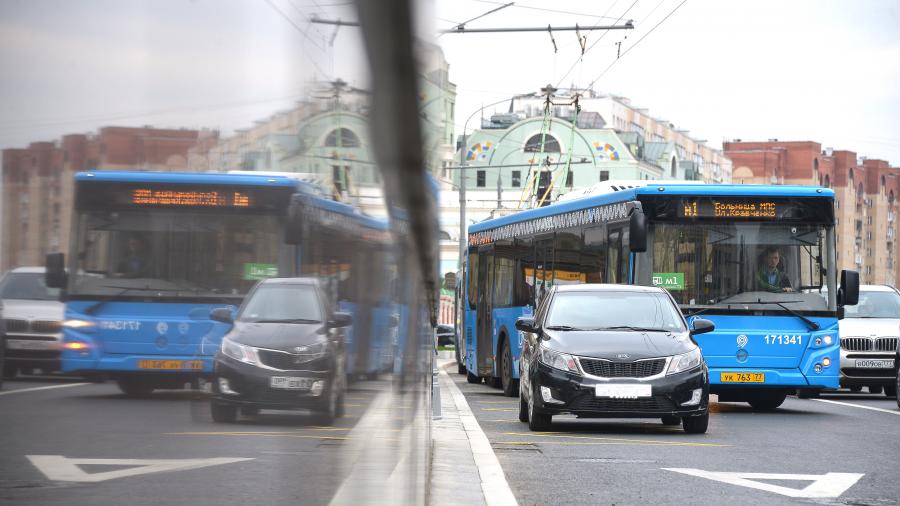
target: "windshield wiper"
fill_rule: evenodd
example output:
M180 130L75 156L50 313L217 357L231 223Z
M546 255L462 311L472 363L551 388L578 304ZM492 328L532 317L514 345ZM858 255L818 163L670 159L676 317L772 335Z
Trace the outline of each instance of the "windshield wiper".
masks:
M618 326L614 326L594 328L589 330L627 330L649 332L671 332L671 329L654 328L633 326L622 325Z
M819 324L812 320L802 315L796 311L784 305L788 303L798 303L803 301L785 301L781 302L777 301L763 301L759 298L757 302L750 302L744 304L758 304L762 305L771 304L777 305L790 314L802 320L807 325L810 330L818 330L821 328Z

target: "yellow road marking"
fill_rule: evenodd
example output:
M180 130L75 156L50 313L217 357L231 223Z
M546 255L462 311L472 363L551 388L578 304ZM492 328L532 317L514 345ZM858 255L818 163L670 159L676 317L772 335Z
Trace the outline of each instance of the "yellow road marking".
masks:
M571 435L558 432L531 432L527 433L517 432L504 432L503 435L557 438L574 439L598 441L607 441L616 442L608 444L642 444L659 445L682 446L726 447L733 446L713 443L696 443L676 441L645 440L639 439L613 438L606 437L584 436ZM540 444L560 444L557 442L540 442Z
M514 412L518 411L518 409L504 408L480 408L481 410L490 411L503 411Z

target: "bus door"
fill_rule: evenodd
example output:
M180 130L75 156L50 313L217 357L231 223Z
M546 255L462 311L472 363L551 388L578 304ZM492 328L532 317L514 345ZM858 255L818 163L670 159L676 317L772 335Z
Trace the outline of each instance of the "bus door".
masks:
M479 247L478 284L477 296L477 347L476 345L478 373L481 376L491 376L493 371L493 350L492 317L493 303L492 299L494 271L494 256L493 245Z

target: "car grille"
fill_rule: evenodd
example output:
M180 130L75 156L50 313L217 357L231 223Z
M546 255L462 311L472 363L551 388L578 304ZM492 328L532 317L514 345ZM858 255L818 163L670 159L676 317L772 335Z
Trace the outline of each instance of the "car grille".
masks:
M658 396L645 398L633 399L618 399L598 398L585 396L572 403L571 410L576 411L669 411L677 409L672 401L665 397Z
M607 378L643 378L656 375L662 372L666 362L666 358L640 360L632 362L615 362L608 360L587 358L579 357L579 361L584 372L593 376Z
M841 339L841 346L844 350L851 351L875 351L892 352L896 350L898 345L898 337L883 337L875 339L864 337L847 337Z
M20 319L7 319L5 323L6 332L12 334L26 333L41 334L55 334L60 332L62 328L62 322L58 321L51 321L39 320L31 321Z
M259 350L258 353L259 358L263 365L277 369L284 370L298 369L298 365L296 361L296 357L292 354L285 352L266 350Z

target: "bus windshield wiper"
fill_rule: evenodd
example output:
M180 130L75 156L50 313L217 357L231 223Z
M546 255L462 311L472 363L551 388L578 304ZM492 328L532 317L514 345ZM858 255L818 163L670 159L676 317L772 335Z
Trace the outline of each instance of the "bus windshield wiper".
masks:
M171 292L177 292L177 289L163 288L153 288L148 285L146 286L129 287L114 285L100 285L99 288L107 288L120 289L120 291L114 294L106 296L95 303L85 308L84 312L91 315L95 314L98 309L107 303L114 300L132 290Z
M802 315L796 311L784 305L788 303L798 303L803 301L785 301L781 302L777 301L763 301L760 299L754 303L763 305L768 304L773 304L780 307L790 314L802 320L807 325L810 330L818 330L821 328L819 324L812 320ZM753 302L745 304L754 304Z
M590 329L591 330L627 330L649 332L672 332L668 329L633 326L622 325L617 326L601 327Z

